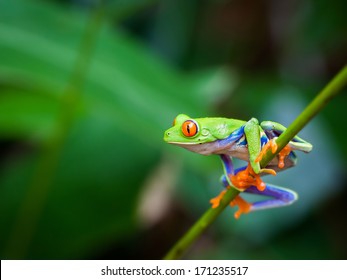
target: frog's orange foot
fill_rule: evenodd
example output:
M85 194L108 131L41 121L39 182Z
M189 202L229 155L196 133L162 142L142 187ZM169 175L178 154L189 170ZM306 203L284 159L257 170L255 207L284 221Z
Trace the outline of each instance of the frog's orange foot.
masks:
M219 206L220 202L224 196L226 192L226 190L223 190L217 197L210 199L210 203L212 204L212 208L217 208Z
M251 204L246 201L239 195L235 197L235 198L230 204L231 207L238 206L238 210L235 212L234 216L237 220L241 215L243 213L247 214L246 213L250 212L251 208Z
M235 175L231 175L229 176L232 183L237 189L242 190L246 189L251 186L256 186L259 191L264 191L266 187L266 184L261 180L260 175L255 173L252 168L250 164L248 164L247 168L241 171L240 171Z
M271 139L265 144L259 154L255 160L255 162L260 162L265 154L266 154L269 149L271 149L271 152L274 154L276 151L278 147L274 139Z
M283 168L285 164L284 165L284 161L285 157L289 155L292 150L290 146L288 145L287 145L279 152L278 156L279 156L278 162L278 166L279 168Z

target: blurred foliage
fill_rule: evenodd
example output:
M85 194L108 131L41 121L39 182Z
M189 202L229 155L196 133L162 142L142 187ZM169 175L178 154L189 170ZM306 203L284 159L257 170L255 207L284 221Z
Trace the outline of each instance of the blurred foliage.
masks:
M95 258L125 259L130 258L160 258L209 205L207 200L219 192L218 179L222 170L217 157L203 157L163 144L162 134L178 113L200 116L219 115L243 119L254 117L274 120L288 125L308 102L347 61L346 1L312 1L200 1L169 0L95 1L63 1L13 0L0 2L0 229L0 254L2 258L56 259ZM250 214L235 222L229 209L219 219L216 224L196 245L188 258L295 259L346 258L347 245L344 237L347 233L344 204L347 195L345 186L346 148L343 112L346 104L346 95L341 95L329 105L325 111L304 130L302 136L315 145L311 155L299 155L299 166L268 180L297 190L300 201L291 207Z

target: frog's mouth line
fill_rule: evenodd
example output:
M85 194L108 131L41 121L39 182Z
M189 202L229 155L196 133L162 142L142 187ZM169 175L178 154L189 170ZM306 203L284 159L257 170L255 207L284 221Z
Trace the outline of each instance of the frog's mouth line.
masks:
M167 142L170 144L178 145L182 146L189 145L196 145L201 144L203 143L199 143L185 142L175 142L171 141L173 142Z

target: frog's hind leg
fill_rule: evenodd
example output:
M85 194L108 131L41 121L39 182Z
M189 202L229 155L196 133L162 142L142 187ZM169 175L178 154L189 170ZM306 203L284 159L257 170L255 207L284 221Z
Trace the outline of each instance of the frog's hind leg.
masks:
M261 191L255 186L251 186L243 191L252 194L256 194L270 197L270 199L259 201L253 203L249 203L246 201L239 195L230 203L230 206L238 206L239 208L235 213L235 218L238 219L242 213L246 213L244 214L254 211L285 206L289 205L295 202L298 198L297 193L291 190L283 188L270 184L266 184L265 190ZM227 188L229 187L228 180L223 175L221 179L224 186Z
M254 194L263 195L271 197L271 199L260 201L253 203L249 203L246 201L239 195L230 203L230 206L238 206L239 208L235 214L235 218L239 218L242 213L247 213L253 211L270 208L283 206L288 205L294 202L297 198L297 194L293 191L282 188L272 185L266 184L261 181L262 184L264 184L264 188L260 188L259 185L252 185L253 183L257 183L257 180L252 180L251 185L239 190L241 191ZM249 168L248 166L239 168L234 170L231 158L225 155L221 155L222 160L224 169L224 174L221 179L222 182L226 189L233 185L231 181L231 175L234 176L245 171ZM212 204L212 208L218 207L227 190L223 190L217 197L211 199L210 202Z
M224 170L224 174L227 174L228 177L225 176L227 175L223 175L221 180L226 188L226 189L230 188L231 183L229 178L229 174L230 175L234 173L234 169L231 157L223 154L222 153L221 158ZM217 208L220 204L220 203L226 192L226 190L223 190L218 196L211 199L210 200L211 205L212 203L212 208ZM224 182L223 180L224 177Z
M250 212L260 210L279 207L286 206L287 206L295 202L298 198L298 197L297 193L291 190L273 185L269 184L266 184L266 188L264 191L260 192L256 187L252 186L248 188L245 192L253 194L263 195L266 196L271 197L270 199L259 201L252 203L250 210Z

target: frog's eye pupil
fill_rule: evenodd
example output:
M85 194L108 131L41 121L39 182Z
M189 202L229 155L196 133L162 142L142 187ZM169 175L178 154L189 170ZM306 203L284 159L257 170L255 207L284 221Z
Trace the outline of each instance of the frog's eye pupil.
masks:
M196 122L192 120L188 120L184 122L182 126L182 130L183 134L187 137L192 137L196 135L198 131L198 126Z

